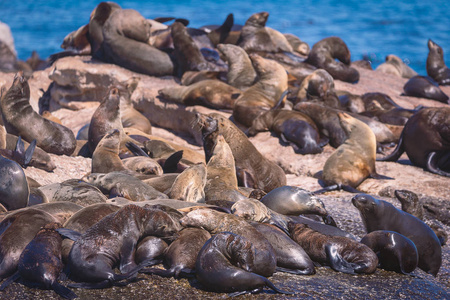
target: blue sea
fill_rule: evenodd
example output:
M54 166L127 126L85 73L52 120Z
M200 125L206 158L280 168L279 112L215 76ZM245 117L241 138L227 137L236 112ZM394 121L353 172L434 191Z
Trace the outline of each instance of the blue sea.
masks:
M318 1L302 0L288 1L272 0L248 1L237 0L225 1L221 0L209 1L192 0L188 1L173 0L157 1L132 0L116 2L124 8L134 8L147 18L169 16L189 19L191 28L214 24L221 24L229 13L234 13L235 24L242 24L255 12L266 11L270 14L267 25L284 33L293 33L311 46L325 37L338 36L346 42L352 54L352 60L358 60L367 57L372 61L374 67L383 62L386 55L395 54L401 58L420 74L426 74L427 42L430 38L443 48L446 64L450 66L450 0L425 1L421 0L336 0ZM60 50L60 45L67 34L87 23L91 12L100 1L85 0L81 1L69 0L60 1L52 0L22 0L18 1L0 0L0 20L10 26L14 37L16 50L20 59L27 59L35 49L43 59Z

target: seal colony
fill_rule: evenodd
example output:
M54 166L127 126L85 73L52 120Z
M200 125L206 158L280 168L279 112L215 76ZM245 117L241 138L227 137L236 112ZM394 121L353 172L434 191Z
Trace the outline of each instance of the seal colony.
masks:
M350 66L351 56L345 42L337 37L326 38L314 45L309 53L291 46L286 36L265 25L270 14L263 12L252 15L241 30L232 26L232 15L210 35L202 29L191 28L181 19L168 26L155 20L147 20L134 10L124 9L112 2L102 2L92 12L89 23L67 37L63 43L73 49L72 54L92 54L93 59L116 64L139 73L127 78L113 78L102 88L106 93L96 100L101 103L89 122L89 134L77 143L77 149L51 146L68 128L43 118L29 106L30 86L22 74L15 75L11 87L2 87L2 116L7 134L0 130L0 147L7 147L7 135L13 133L36 141L45 150L57 148L59 154L92 157L91 174L83 174L63 184L41 185L24 176L20 165L2 158L0 164L4 185L0 185L0 203L4 204L0 227L0 293L7 292L12 281L55 291L64 298L75 298L80 288L123 288L147 277L143 274L192 278L195 288L235 296L246 293L260 293L265 289L284 294L300 294L301 286L288 287L276 280L276 273L285 272L300 276L319 276L317 264L328 266L335 271L366 276L368 281L382 271L377 266L404 274L417 273L416 267L438 277L443 259L441 243L428 225L405 212L400 212L370 195L358 195L353 198L354 212L359 211L368 233L360 242L350 233L338 228L343 220L331 217L322 200L300 187L289 187L285 170L262 154L245 133L269 130L280 137L280 143L294 143L298 159L306 159L306 153L320 153L336 131L343 135L333 140L334 154L322 153L330 158L322 167L325 184L348 185L356 189L368 176L386 179L375 172L376 150L386 148L368 126L357 120L356 112L344 108L358 106L368 114L379 108L394 114L402 109L391 100L381 97L366 105L364 95L347 96L356 105L350 105L339 98L333 79L356 83L360 78L358 69ZM181 116L176 119L202 139L203 149L199 153L150 134L152 124L133 108L132 92L143 94L142 74L182 76L187 74L199 82L188 85L189 95L169 87L157 88L159 97L180 107L194 103L217 109L214 113L198 114L189 119ZM415 132L407 124L391 157L398 159L400 150L406 151L413 164L442 176L448 176L449 164L448 144L449 110L441 109L436 112L423 108L409 113L416 129L432 141L423 149L409 137ZM8 172L19 169L19 193L11 191ZM18 125L24 122L38 125L37 131L51 137L42 141L39 133L26 131ZM171 41L158 49L156 41L164 35ZM76 192L87 185L93 188L88 196ZM315 145L313 151L298 151L307 143ZM73 145L73 134L65 134L63 141ZM296 123L301 113L301 122L308 124L306 131ZM167 269L146 268L162 262ZM345 168L340 166L339 154L345 156ZM317 119L330 122L326 127L315 123ZM143 54L151 56L149 61L138 62ZM296 90L297 99L291 100L288 92ZM131 166L131 159L148 160ZM445 68L439 60L439 73L445 74ZM310 105L321 107L320 111L307 110ZM414 231L424 232L420 239L413 236ZM13 201L11 195L22 196L19 201ZM323 117L325 109L334 109ZM42 269L39 263L49 261ZM218 52L226 56L226 64ZM231 38L236 32L241 38ZM70 207L65 202L77 202ZM41 248L45 257L38 256ZM405 117L398 112L397 119Z

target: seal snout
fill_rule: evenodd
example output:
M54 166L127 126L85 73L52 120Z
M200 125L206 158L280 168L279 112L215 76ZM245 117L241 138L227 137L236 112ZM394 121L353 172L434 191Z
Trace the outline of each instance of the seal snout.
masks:
M368 200L365 194L358 194L352 198L352 204L356 207L358 208L368 203Z

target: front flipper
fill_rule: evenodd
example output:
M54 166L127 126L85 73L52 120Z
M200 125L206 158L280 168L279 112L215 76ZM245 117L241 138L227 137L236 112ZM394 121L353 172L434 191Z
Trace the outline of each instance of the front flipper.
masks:
M355 274L354 270L357 266L356 264L350 263L344 260L340 254L338 252L335 246L331 244L327 244L326 246L325 244L325 249L327 257L327 261L330 266L333 270L349 274Z
M256 185L256 181L253 175L247 170L236 167L236 173L238 181L238 185L243 187L258 188Z
M66 299L74 299L78 297L73 291L66 287L62 285L55 281L52 285L52 288L57 294Z
M0 291L2 291L8 286L12 283L19 279L20 277L19 273L17 270L13 275L6 279L0 287Z
M66 238L68 238L74 241L77 241L82 234L78 232L71 229L65 228L59 228L55 230L62 236Z

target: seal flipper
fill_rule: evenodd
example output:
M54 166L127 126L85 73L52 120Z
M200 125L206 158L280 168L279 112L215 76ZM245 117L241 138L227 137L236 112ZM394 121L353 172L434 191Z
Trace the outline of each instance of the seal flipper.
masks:
M326 251L327 259L328 263L333 270L349 274L355 274L354 270L357 265L348 262L343 259L341 255L337 252L336 246L331 244L327 244L326 246L325 244L325 253Z
M34 139L30 144L26 151L25 150L24 163L25 168L30 162L32 158L32 156L36 147L36 139Z
M428 156L426 162L426 168L429 172L437 174L443 176L450 177L450 173L448 172L442 171L444 170L439 169L437 161L437 153L435 152L430 152Z
M68 238L74 241L78 240L79 238L82 234L74 230L66 228L57 228L56 231L62 236L66 238Z
M281 272L298 275L310 275L314 273L309 269L308 268L303 270L297 269L291 269L280 267L276 267L276 272Z
M4 281L0 287L0 291L2 291L8 286L12 283L19 279L20 277L19 273L17 270L16 272Z
M312 192L313 196L314 195L322 194L329 191L342 190L352 193L362 193L362 192L348 185L339 184L335 184L333 185L327 186L323 188Z
M149 155L143 150L139 146L132 142L126 142L126 146L134 155L139 156L149 157Z
M397 161L404 152L403 139L403 131L399 139L398 143L396 147L391 154L382 158L377 158L376 161Z
M73 291L57 282L56 280L51 286L52 288L57 294L66 299L74 299L79 297L73 292Z
M373 173L369 175L370 178L382 180L394 180L394 178L383 175L377 173Z
M163 167L162 165L163 171L163 173L172 173L176 172L178 168L178 164L180 161L183 155L183 150L181 150L174 153L166 159L166 160Z
M324 224L332 226L338 228L338 227L335 221L332 217L333 216L327 215L325 216L323 216L322 219L324 223Z

